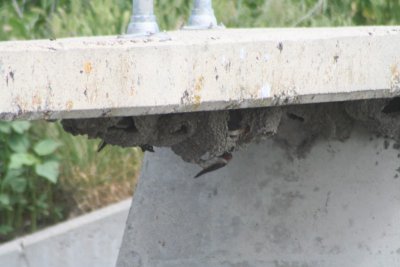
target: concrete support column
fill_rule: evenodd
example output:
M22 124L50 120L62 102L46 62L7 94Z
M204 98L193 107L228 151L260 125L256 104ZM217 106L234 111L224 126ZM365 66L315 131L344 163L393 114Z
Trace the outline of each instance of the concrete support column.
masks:
M303 159L291 157L286 150L273 141L250 145L247 150L235 154L230 166L195 180L191 177L199 170L197 166L183 162L168 149L160 149L153 153L146 154L141 176L128 219L117 266L172 267L222 267L340 266L367 267L400 265L400 203L399 152L392 143L357 130L347 142L329 141L319 141Z

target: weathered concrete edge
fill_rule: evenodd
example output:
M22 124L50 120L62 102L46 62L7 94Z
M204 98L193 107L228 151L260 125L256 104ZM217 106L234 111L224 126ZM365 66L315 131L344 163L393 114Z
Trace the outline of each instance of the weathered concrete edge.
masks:
M112 218L117 215L123 213L127 216L132 200L131 198L109 206L78 217L40 231L30 235L16 239L12 241L0 245L0 262L3 263L8 261L6 260L11 260L15 264L13 259L20 258L22 254L25 257L30 257L32 254L25 255L25 251L29 251L30 248L34 246L42 243L46 244L47 241L56 238L68 240L68 233L81 229L85 232L81 237L91 234L86 232L85 233L86 226L93 224L100 225L102 221ZM124 225L117 226L121 229L121 235ZM95 239L94 239L88 242L95 242ZM82 238L81 242L86 242ZM41 258L39 254L36 258ZM50 250L49 246L47 250ZM57 259L53 260L57 262Z
M400 45L400 27L363 27L359 28L286 29L222 30L198 32L169 32L170 39L161 40L156 38L134 40L111 37L101 37L0 43L0 119L43 119L121 116L155 114L270 106L279 105L393 97L400 94L400 56L397 52Z
M49 115L49 111L33 111L21 112L17 114L13 113L5 113L0 115L0 119L8 121L15 120L22 120L59 119L88 118L129 116L137 114L142 115L178 113L205 111L211 111L235 109L264 107L283 106L294 104L304 104L323 103L357 100L391 98L399 96L400 92L387 89L378 89L376 90L361 91L348 93L338 93L314 95L307 95L291 97L276 97L272 99L268 99L256 101L248 101L244 100L240 101L218 101L203 103L194 109L183 108L179 105L164 106L162 112L157 112L150 111L143 113L141 112L147 107L126 107L103 109L93 109L87 110L81 109L53 112Z

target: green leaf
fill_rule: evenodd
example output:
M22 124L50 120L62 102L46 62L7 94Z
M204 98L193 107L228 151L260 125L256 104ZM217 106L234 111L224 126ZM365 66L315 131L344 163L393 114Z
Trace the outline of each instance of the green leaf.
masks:
M11 126L14 131L20 134L22 134L29 129L31 125L29 121L15 121L13 122L12 122Z
M13 227L12 227L9 225L0 225L0 234L2 235L6 235L10 233L14 230Z
M38 198L36 202L36 206L38 211L42 214L46 216L50 215L49 214L49 206L47 196L47 194L41 194Z
M38 154L36 155L44 156L52 154L52 153L62 144L58 142L51 139L46 139L39 142L34 146L34 151Z
M0 121L0 132L7 134L11 133L11 124L10 122Z
M11 169L18 169L22 167L24 165L31 166L38 163L40 161L35 156L29 153L13 153L10 158L10 162L8 167Z
M10 203L10 198L8 194L0 194L0 205L4 206L8 206Z
M19 197L16 202L16 203L20 203L19 204L24 206L28 204L28 200L24 197L25 196L19 195Z
M58 178L59 172L59 163L55 161L48 161L42 164L39 164L35 166L35 170L36 174L48 180L53 183L56 183Z
M10 181L10 185L13 191L17 193L22 193L26 190L27 186L27 180L24 178L20 177L17 177L11 180Z
M8 144L11 149L15 152L26 152L28 149L30 144L29 141L28 137L25 135L13 135L10 139L9 143Z
M62 208L60 207L54 207L52 211L54 216L59 220L63 219L64 216L63 215Z
M23 170L21 169L9 169L4 177L3 181L1 183L1 188L3 188L8 185L10 184L11 180L17 178L22 174Z

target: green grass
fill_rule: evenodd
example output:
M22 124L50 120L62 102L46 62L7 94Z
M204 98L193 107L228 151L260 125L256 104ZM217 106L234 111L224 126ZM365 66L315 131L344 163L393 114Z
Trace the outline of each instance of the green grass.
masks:
M291 27L363 25L389 25L400 24L400 0L394 0L255 0L213 0L216 17L228 27ZM46 38L57 38L71 36L85 36L119 34L124 33L131 15L131 0L125 0L21 0L1 0L0 5L0 40ZM179 29L187 20L190 12L191 0L155 0L155 10L161 30Z
M113 146L108 146L98 154L97 149L100 140L88 140L86 136L74 136L64 131L59 123L34 122L34 130L42 135L59 141L62 145L57 151L57 156L62 159L61 163L60 182L62 188L69 195L63 199L68 202L70 207L69 212L75 215L92 210L131 196L135 185L143 154L140 149L134 148L129 148L125 149Z
M88 140L83 136L75 137L63 131L60 123L48 123L41 121L32 122L17 121L13 122L0 122L0 242L6 241L18 235L34 231L43 227L126 198L132 195L141 163L142 153L139 148L124 149L116 147L106 147L102 153L97 153L98 140Z

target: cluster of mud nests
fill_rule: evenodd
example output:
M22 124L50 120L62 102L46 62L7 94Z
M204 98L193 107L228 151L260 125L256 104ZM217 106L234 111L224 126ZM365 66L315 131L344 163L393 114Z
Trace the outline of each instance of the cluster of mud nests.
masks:
M64 129L74 135L82 135L87 134L89 138L101 138L106 144L117 145L123 147L141 146L143 148L150 147L169 147L185 161L198 164L227 152L238 150L250 142L256 142L265 138L274 138L300 157L307 152L317 138L344 140L348 138L355 123L361 124L370 131L378 135L393 139L400 144L400 97L391 99L370 100L328 103L234 110L144 116L82 119L70 119L62 121Z

